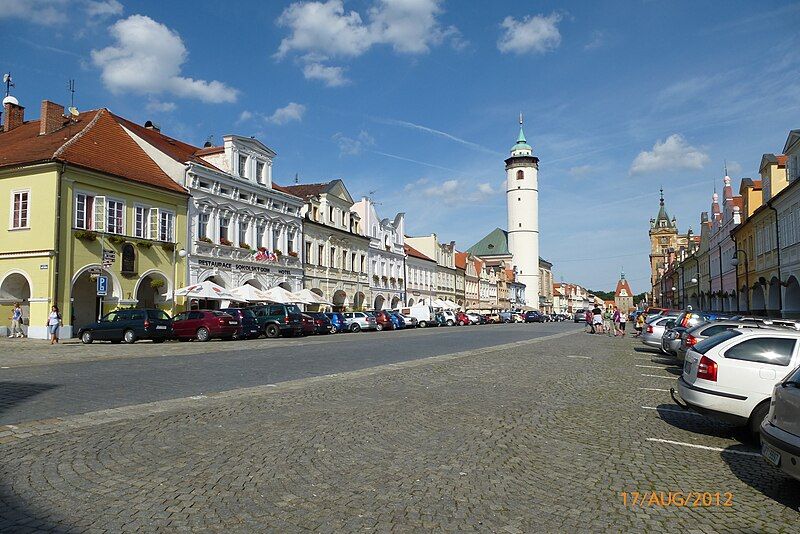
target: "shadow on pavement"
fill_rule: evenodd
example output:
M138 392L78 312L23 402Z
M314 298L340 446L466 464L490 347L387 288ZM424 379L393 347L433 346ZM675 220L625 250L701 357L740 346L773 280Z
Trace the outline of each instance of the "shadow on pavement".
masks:
M10 485L10 481L5 480L0 476L0 532L32 532L45 531L59 533L67 531L51 521L52 516L46 511L37 510L31 507L15 493ZM57 385L32 383L0 381L0 414L12 407L25 402L28 399L57 387ZM2 449L0 449L0 462L2 462ZM0 474L1 476L4 469L0 466ZM4 427L0 425L0 431Z
M796 511L800 511L800 481L795 480L767 463L763 458L742 456L731 452L737 450L737 446L731 446L721 453L721 457L727 464L733 474L743 482L773 500Z
M649 355L656 354L661 355L667 358L667 356L663 354L660 350L654 347L634 347L634 351L638 353L651 354Z
M683 430L704 435L728 439L735 439L740 442L747 443L747 439L746 432L739 428L732 425L709 418L691 411L684 410L675 404L660 404L656 408L662 420L673 427Z

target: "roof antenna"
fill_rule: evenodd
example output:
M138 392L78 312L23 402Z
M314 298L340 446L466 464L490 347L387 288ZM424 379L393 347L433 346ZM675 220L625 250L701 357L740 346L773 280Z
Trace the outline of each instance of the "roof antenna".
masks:
M725 159L724 161L724 168L725 176L728 176L727 163Z
M69 90L71 94L70 99L70 107L74 107L75 84L75 79L70 79L69 82Z
M12 80L11 73L9 72L3 75L3 82L6 87L5 91L5 95L6 97L10 96L10 89L11 87L15 87L15 85Z
M294 182L295 184L299 184L299 173L296 173L295 175Z
M522 127L523 124L523 114L521 111L519 117L519 122Z
M208 148L213 146L213 133L206 138L206 140L203 146L204 148Z

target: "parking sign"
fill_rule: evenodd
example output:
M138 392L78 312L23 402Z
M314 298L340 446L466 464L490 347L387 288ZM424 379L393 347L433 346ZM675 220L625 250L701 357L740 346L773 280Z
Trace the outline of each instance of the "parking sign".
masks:
M99 276L97 279L97 296L107 296L107 288L108 276Z

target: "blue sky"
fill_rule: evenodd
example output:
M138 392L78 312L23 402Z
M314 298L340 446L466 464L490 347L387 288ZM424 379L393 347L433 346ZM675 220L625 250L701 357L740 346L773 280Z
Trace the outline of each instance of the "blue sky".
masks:
M800 4L789 2L541 2L401 0L366 0L314 2L163 2L111 0L0 0L0 32L3 36L2 71L11 71L16 83L13 93L35 118L42 98L68 103L67 79L75 78L77 108L106 107L135 121L155 120L167 134L201 145L211 135L218 142L224 134L254 135L277 151L275 181L289 184L297 172L304 183L342 177L355 198L372 193L385 217L405 210L408 233L435 233L465 249L497 226L506 227L503 161L516 138L518 112L525 113L525 133L539 158L541 255L554 262L555 278L611 290L623 265L634 291L644 291L649 283L647 227L658 208L658 188L664 186L669 214L677 216L680 228L698 228L699 212L708 208L714 182L721 187L725 159L733 179L755 176L762 152L780 152L789 129L800 127L799 34Z

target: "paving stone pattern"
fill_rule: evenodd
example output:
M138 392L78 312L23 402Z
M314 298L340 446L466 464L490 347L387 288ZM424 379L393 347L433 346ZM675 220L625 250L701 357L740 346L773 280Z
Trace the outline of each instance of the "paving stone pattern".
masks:
M677 412L666 393L638 388L669 389L675 375L670 361L634 349L636 342L580 333L462 354L296 381L287 385L117 410L115 419L105 412L37 424L0 429L0 485L0 531L125 532L141 531L312 532L476 531L505 533L573 531L797 532L800 485L748 453L755 449L739 442L733 429L700 416ZM620 492L646 490L732 492L733 507L695 508L623 506ZM724 448L724 453L650 442L650 437ZM635 364L656 365L664 369L639 369Z

